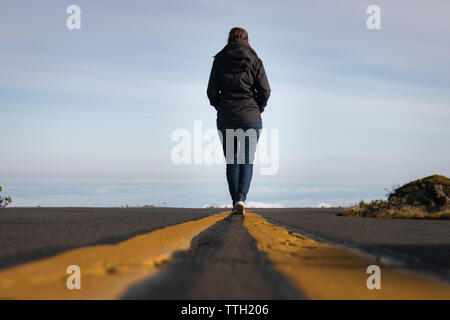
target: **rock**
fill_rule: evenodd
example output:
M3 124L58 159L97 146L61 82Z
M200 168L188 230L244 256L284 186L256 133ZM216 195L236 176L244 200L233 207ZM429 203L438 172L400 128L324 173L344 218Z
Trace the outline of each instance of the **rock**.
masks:
M398 188L388 196L388 202L390 206L399 207L406 205L417 206L423 206L429 211L441 211L439 210L450 208L450 179L444 176L437 175L434 175L410 182Z
M449 206L450 202L450 197L448 197L445 193L442 185L434 185L434 196L436 200L436 204L442 207Z

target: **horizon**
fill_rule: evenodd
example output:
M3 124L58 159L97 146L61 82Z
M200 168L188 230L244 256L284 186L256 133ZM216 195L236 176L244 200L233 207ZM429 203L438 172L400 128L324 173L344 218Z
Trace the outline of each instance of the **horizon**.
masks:
M228 199L226 181L204 183L190 182L87 182L10 182L6 184L8 188L3 188L3 195L12 195L13 201L8 207L120 207L128 205L132 207L145 206L166 207L203 208L211 205L222 208L231 207L231 203ZM357 204L360 200L369 201L375 199L386 198L386 193L394 188L394 185L388 186L368 184L348 185L319 185L315 184L307 185L291 182L275 182L255 185L249 193L250 198L245 205L250 208L260 207L269 208L296 208L307 207L311 208L330 207L344 207Z

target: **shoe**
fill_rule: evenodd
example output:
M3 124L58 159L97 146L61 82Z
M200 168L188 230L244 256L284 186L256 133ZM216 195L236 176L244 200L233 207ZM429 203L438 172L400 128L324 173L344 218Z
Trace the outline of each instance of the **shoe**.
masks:
M238 201L235 205L235 206L232 212L233 213L240 214L244 214L245 212L245 206L243 201L242 200Z

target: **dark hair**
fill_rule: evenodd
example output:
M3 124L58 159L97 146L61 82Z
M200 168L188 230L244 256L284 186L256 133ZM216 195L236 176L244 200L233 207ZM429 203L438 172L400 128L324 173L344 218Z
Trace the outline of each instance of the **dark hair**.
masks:
M237 41L242 40L248 40L248 34L246 30L242 28L236 27L235 27L230 30L228 40L228 44L236 43Z

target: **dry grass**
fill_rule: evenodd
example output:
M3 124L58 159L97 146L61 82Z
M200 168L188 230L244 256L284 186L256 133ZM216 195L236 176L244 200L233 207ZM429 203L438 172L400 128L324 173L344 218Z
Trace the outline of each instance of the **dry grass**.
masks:
M385 206L377 207L370 204L366 204L362 202L364 204L350 207L344 209L344 214L349 216L356 217L369 217L382 218L405 219L450 219L450 209L448 209L436 212L428 212L425 208L416 206L404 206L400 208L389 208L389 206Z

